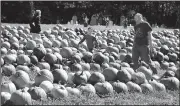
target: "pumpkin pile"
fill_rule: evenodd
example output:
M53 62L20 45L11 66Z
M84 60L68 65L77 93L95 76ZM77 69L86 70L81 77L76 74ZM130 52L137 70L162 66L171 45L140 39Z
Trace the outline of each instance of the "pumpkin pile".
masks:
M43 31L39 35L30 33L29 28L21 26L16 27L12 27L8 25L2 25L1 38L1 73L3 77L8 77L9 81L3 80L1 84L1 104L9 103L9 102L15 105L31 105L33 100L41 100L49 98L47 97L58 98L64 98L70 95L74 95L78 96L86 94L96 94L100 96L106 96L115 92L120 93L131 92L148 93L156 91L160 92L164 92L167 90L179 90L179 67L178 67L180 59L179 44L179 34L169 30L157 31L153 31L153 41L154 49L152 55L153 65L155 65L159 73L165 73L162 75L153 75L152 70L146 65L141 65L137 70L133 70L132 55L133 40L134 36L131 32L133 30L105 30L101 31L95 30L96 37L100 45L99 48L94 50L93 53L88 52L87 46L85 42L80 45L80 47L76 47L78 43L82 38L84 36L79 33L86 30L80 28L70 29L66 28L61 25L54 26L53 28ZM41 36L41 38L34 38L34 36Z

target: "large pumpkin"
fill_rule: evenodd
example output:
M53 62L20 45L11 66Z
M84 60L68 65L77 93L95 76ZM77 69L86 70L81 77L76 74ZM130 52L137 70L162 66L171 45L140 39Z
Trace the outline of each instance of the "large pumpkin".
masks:
M104 77L105 75L105 80L108 81L112 81L116 80L118 71L116 68L108 67L110 68L106 68L103 72Z
M70 58L73 54L73 52L71 48L67 47L63 47L60 51L61 56L64 58Z
M104 61L105 59L104 60L104 55L100 52L98 52L93 55L93 60L97 63L101 65Z
M71 95L80 96L81 93L79 89L76 88L66 87L67 92L68 90L68 96L70 94Z
M30 71L31 71L29 67L25 65L18 65L16 68L16 70L20 70L24 71L28 73L30 73Z
M11 78L12 82L16 85L17 89L21 89L27 87L30 81L29 75L25 72L21 70L18 70L15 74L11 76Z
M156 81L157 80L152 79L152 80L148 82L152 85L154 91L162 91L160 92L165 91L166 91L166 89L165 85L161 83Z
M126 69L121 69L123 70L119 70L117 73L117 79L122 82L126 83L131 80L132 76L131 75Z
M127 87L128 87L128 91L131 92L142 92L142 91L141 87L137 84L132 82L133 81L130 81L126 83Z
M53 86L52 82L51 82L47 80L44 81L43 80L39 86L40 87L47 93L51 92L54 86Z
M135 83L140 85L141 84L145 83L146 77L144 73L140 72L137 72L133 74L132 77L132 81Z
M147 83L144 83L140 85L141 88L143 93L148 93L153 92L153 88L151 84Z
M97 93L101 95L105 95L113 93L113 89L112 85L108 82L99 82L94 85L94 86L96 90Z
M118 93L124 92L128 92L128 88L126 84L122 82L121 83L118 79L118 81L112 83L113 89Z
M96 63L90 63L90 70L93 71L100 71L101 69L100 65Z
M87 83L87 76L84 72L83 74L83 71L78 71L80 72L76 72L73 79L74 84L79 85L83 83Z
M92 60L93 54L90 52L83 52L83 55L82 60L86 62L86 63L90 63Z
M31 95L27 92L28 91L24 89L20 89L12 93L10 100L13 104L14 105L32 105L32 100Z
M31 62L29 57L27 55L21 54L17 56L17 62L19 65L30 64L30 62Z
M46 54L46 50L42 44L39 45L33 49L33 54L37 57L40 62L41 60Z
M50 71L46 69L42 69L37 75L35 78L35 83L36 85L40 85L41 83L42 82L46 80L51 81L49 82L53 83L54 79L53 75Z
M146 68L145 66L141 66L135 71L140 72L141 72L145 74L147 80L150 80L152 76L152 74L153 74L151 70Z
M96 91L94 86L90 84L82 84L78 87L82 93L83 94L95 94L96 92Z
M51 94L52 94L54 98L64 98L68 96L68 92L64 86L62 85L57 85L56 87L55 85L51 92Z
M39 62L37 65L41 70L44 69L50 70L50 65L48 63L44 62Z
M94 85L95 84L98 82L105 82L105 78L103 74L99 72L93 72L90 77L88 82Z
M87 63L80 62L82 63L80 63L82 67L82 70L86 70L89 71L90 69L90 65Z
M16 71L15 67L11 64L5 64L2 68L2 73L6 76L10 76L15 74L16 72Z
M54 77L54 82L58 83L59 82L63 83L62 84L66 83L68 79L68 75L66 71L62 69L54 69L56 70L52 71L52 73Z
M18 55L12 54L7 54L9 55L5 55L3 58L5 63L7 64L11 64L15 62L16 62L17 56Z
M36 42L32 40L28 40L30 41L27 41L26 48L29 50L33 50L36 46Z
M161 83L165 85L166 89L173 90L179 90L179 80L175 77L170 77L166 78L162 78L160 81Z
M56 55L49 53L47 53L44 58L45 61L51 65L56 63L57 62L57 58Z

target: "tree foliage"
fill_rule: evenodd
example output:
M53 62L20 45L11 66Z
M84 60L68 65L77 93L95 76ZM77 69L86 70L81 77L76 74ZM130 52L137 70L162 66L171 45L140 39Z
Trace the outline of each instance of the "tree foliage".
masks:
M61 23L66 23L71 20L72 17L75 13L79 18L81 22L81 17L82 13L86 13L86 14L90 20L92 15L98 13L102 13L105 15L109 15L111 19L115 24L119 24L120 18L120 16L124 15L126 17L130 20L133 18L133 14L137 12L142 13L145 18L152 24L156 23L159 25L164 24L169 27L179 27L180 9L180 2L176 1L2 1L1 4L1 17L2 15L1 21L3 22L20 23L28 23L35 9L40 9L42 12L42 23L46 23L47 24L52 23L56 23L56 20L59 19Z

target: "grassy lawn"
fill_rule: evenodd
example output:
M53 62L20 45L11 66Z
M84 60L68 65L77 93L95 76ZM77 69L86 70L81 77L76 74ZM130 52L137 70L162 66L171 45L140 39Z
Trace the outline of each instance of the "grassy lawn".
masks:
M84 95L79 96L81 97L72 96L68 96L68 98L60 99L54 99L48 98L47 100L41 101L33 101L33 105L179 105L179 91L167 91L165 92L154 92L149 94L137 93L128 93L124 94L122 93L118 94L114 94L109 97L105 98L100 98L99 96L95 95L88 95L90 96ZM56 25L49 24L51 25L41 24L42 30L45 30L53 27ZM103 30L107 27L103 26L91 26L95 29ZM106 29L123 29L123 27L121 26L111 26L113 27L109 27ZM81 25L74 26L72 25L63 25L66 27L73 28L78 27L85 28ZM29 26L28 24L8 24L9 25L13 26L17 26L22 25L26 27L30 27ZM165 28L155 28L152 30L162 30ZM2 80L9 80L9 78L5 77L3 77ZM35 77L35 75L33 72L31 76L30 74L30 77ZM163 69L162 71L161 69L160 74L164 73ZM2 23L2 25L7 25L7 24L8 23ZM172 30L171 28L170 30Z

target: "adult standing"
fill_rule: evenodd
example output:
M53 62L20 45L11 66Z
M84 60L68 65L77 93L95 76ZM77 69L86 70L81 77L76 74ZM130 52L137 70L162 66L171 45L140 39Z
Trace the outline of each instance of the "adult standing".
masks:
M134 65L134 70L136 70L139 66L139 56L143 62L144 61L147 65L148 64L151 69L155 75L156 73L157 75L157 71L156 68L152 65L152 61L150 57L150 53L153 47L152 46L152 29L149 23L148 22L143 20L143 18L142 14L138 13L134 16L135 22L136 20L136 25L134 26L135 34L133 46L132 53L132 58Z
M41 21L41 11L40 10L36 10L34 15L33 16L33 17L30 22L29 24L30 26L30 32L33 33L40 33L41 29L40 25Z
M73 24L76 24L77 20L77 16L74 14L72 18L73 22Z

